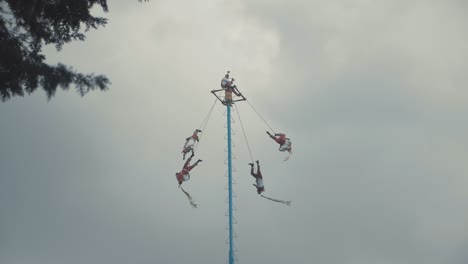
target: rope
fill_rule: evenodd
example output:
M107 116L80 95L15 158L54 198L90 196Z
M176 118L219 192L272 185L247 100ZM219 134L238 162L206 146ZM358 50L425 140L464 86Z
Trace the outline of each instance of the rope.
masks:
M217 101L216 97L214 101L214 102L211 108L204 119L201 125L200 124L200 128L204 128L201 130L203 131L206 126L208 122L208 120L216 103Z
M208 123L209 119L210 118L215 105L217 101L216 97L214 101L214 102L211 108L207 114L205 118L200 126L201 130L202 130L202 134L199 137L199 139L200 141L205 132L205 129ZM195 142L194 145L194 151L196 150L199 144L199 142Z
M180 188L187 197L191 206L194 208L197 208L197 205L193 200L190 194L187 192L181 187Z
M291 205L292 201L288 201L277 199L272 198L264 196L265 195L261 195L263 198L276 202L285 204L289 206Z
M248 149L252 162L254 162L254 160L250 146L248 142L248 141L244 128L239 112L238 108L239 107L235 106L236 111L238 116L243 133L246 143Z
M250 102L246 100L246 101L252 108L256 113L264 122L271 130L275 135L276 132L275 131L268 123L259 113Z

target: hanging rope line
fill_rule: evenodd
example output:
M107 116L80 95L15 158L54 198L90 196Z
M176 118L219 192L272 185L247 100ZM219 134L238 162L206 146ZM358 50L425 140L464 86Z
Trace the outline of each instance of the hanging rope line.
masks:
M238 107L236 106L235 105L235 109L237 113L240 123L246 143L251 159L252 162L254 162L254 160L250 146L248 142L248 141L243 124L240 116Z
M268 123L259 113L251 103L247 100L246 101L252 108L256 113L264 122L270 129L273 133L277 133L275 131Z
M200 128L202 129L202 132L206 126L208 122L208 120L216 103L217 101L216 97L214 101L214 102L211 108L205 117L201 125L200 124Z
M216 106L217 99L215 98L214 102L207 114L205 118L200 126L201 131L202 129L202 133L199 137L199 140L201 140L201 139L205 133L205 129L208 123L209 119L210 118L213 111L215 104ZM195 142L194 151L196 150L199 144L197 143L199 142Z
M187 197L191 206L194 208L197 208L197 204L194 201L189 193L185 191L181 186L180 188L182 191Z
M278 199L272 198L262 195L261 195L263 198L276 202L285 204L289 206L291 205L292 201L287 201Z

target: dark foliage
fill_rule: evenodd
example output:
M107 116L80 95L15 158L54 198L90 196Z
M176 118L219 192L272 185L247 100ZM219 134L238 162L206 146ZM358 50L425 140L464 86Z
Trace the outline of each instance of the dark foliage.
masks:
M90 14L90 9L97 4L107 13L108 9L107 0L0 0L0 99L5 102L13 96L22 96L26 93L30 94L40 87L45 90L48 98L52 98L58 87L66 90L73 84L81 95L95 89L106 90L110 82L104 75L84 74L77 72L70 67L60 64L54 66L45 63L45 56L41 53L43 45L54 45L58 51L65 44L75 40L83 41L85 37L84 33L91 28L95 29L108 23L105 18L95 17Z

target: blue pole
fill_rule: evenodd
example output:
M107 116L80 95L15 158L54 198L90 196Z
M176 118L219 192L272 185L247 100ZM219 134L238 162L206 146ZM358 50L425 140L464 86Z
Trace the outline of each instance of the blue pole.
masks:
M231 138L231 108L229 102L227 105L227 125L228 147L228 180L229 202L229 264L234 264L233 238L233 221L232 198L232 161Z

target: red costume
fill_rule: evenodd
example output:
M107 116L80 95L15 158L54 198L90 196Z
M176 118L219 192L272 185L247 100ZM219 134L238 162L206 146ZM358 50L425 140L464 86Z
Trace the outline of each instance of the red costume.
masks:
M198 165L198 163L202 161L200 159L192 165L190 165L190 162L192 158L194 155L192 154L185 163L183 168L180 172L176 173L176 177L179 184L180 185L184 182L182 181L187 181L190 179L190 175L189 173L192 169Z
M270 136L280 145L284 145L286 142L286 136L287 135L280 133L274 135L280 136L278 138L273 136Z
M198 132L200 132L202 131L198 129L194 131L193 135L189 138L186 139L190 139L190 138L194 140L194 142L197 141L197 142L199 141Z
M287 136L286 135L281 133L277 133L273 136L270 132L267 131L266 133L276 142L280 145L279 150L280 151L288 151L291 156L292 152L292 143L290 139L285 137ZM285 161L289 159L289 155L285 160ZM276 137L277 136L279 137Z

